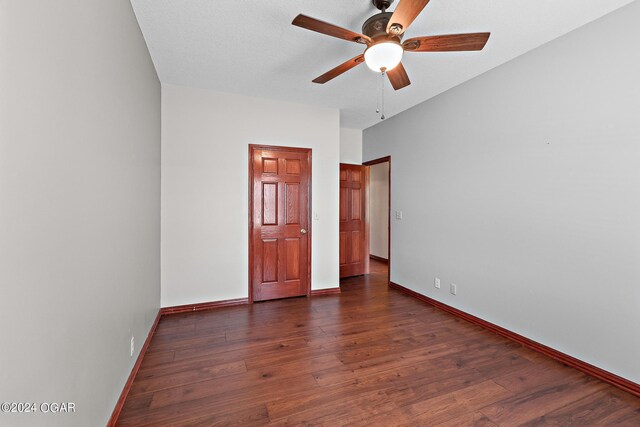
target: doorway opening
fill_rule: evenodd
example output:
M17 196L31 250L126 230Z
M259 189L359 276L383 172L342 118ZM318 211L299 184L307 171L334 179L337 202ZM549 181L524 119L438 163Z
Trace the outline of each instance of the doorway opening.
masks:
M362 163L368 168L369 180L368 202L369 220L369 255L372 261L372 269L375 261L378 271L386 265L387 285L390 283L391 252L391 157L387 156Z
M390 277L390 199L391 157L387 156L367 162L360 165L340 164L340 275L341 283L348 284L348 278L356 276L374 274L378 277L384 275L388 286Z

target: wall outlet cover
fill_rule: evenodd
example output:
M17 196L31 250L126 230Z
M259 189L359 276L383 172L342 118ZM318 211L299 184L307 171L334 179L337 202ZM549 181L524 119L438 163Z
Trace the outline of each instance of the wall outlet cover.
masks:
M441 284L440 279L436 277L434 280L434 287L439 289L441 288Z
M450 292L452 295L456 295L457 293L457 285L452 283L451 285L450 283Z

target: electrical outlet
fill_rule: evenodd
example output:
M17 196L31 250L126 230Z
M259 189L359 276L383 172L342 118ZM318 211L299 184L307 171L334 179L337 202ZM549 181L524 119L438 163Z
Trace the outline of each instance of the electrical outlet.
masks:
M131 336L130 349L130 356L131 358L134 354L135 347L135 343L134 336Z
M401 211L396 211L395 216L397 220L402 220L403 218L403 212Z
M439 289L441 288L441 284L440 279L436 277L434 280L434 287Z
M457 285L452 283L450 285L450 292L452 295L456 295L457 291Z

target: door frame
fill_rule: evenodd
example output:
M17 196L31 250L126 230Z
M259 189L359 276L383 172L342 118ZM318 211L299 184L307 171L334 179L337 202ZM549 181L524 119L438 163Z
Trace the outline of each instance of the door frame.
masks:
M254 170L253 163L254 151L259 150L284 151L294 151L307 153L308 171L307 181L308 189L308 193L307 220L308 224L307 231L308 240L307 249L307 285L306 296L310 298L311 292L311 285L312 226L312 149L299 147L273 146L257 144L248 144L248 175L249 179L248 192L248 257L248 300L249 304L253 304L253 269L254 265L253 260L254 251L253 242L253 178Z
M382 163L388 162L389 166L388 177L388 219L387 223L388 243L388 252L387 256L388 262L387 286L391 283L390 279L391 267L391 204L391 171L392 167L391 156L386 156L379 158L375 159L361 163L365 166L370 166ZM368 204L370 204L370 199L368 199ZM369 190L367 188L367 193Z

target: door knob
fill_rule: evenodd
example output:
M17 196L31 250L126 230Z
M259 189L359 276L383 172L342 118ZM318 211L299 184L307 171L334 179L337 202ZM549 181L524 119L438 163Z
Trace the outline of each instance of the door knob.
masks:
M306 234L307 232L307 230L305 229L301 229L300 232L302 234Z

